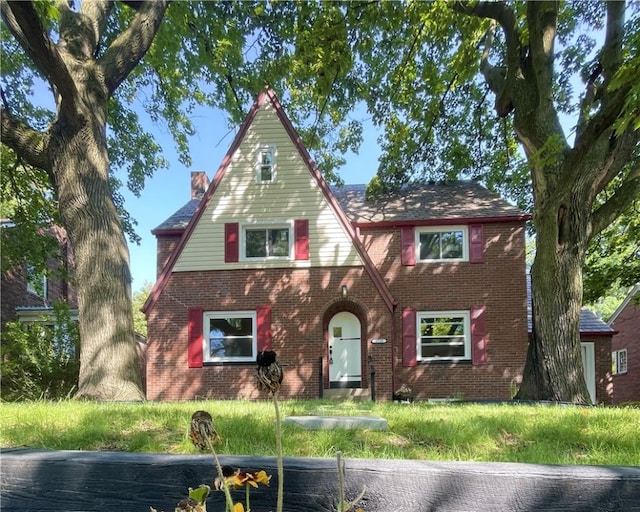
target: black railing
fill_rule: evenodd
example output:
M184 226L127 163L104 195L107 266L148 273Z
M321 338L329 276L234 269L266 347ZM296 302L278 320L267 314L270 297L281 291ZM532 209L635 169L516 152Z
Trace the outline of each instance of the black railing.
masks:
M375 376L375 368L373 363L372 356L368 355L368 364L370 376L369 387L370 385L370 393L371 399L374 403L376 401L376 397Z

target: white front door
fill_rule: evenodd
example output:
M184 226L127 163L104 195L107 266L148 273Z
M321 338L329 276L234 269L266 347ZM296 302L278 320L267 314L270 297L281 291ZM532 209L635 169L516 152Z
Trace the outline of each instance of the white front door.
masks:
M594 342L581 342L582 361L585 380L590 396L592 404L596 404L595 377L595 363Z
M360 322L356 316L348 312L339 312L329 321L329 373L330 387L334 388L343 387L360 387L362 382L361 367L361 327Z

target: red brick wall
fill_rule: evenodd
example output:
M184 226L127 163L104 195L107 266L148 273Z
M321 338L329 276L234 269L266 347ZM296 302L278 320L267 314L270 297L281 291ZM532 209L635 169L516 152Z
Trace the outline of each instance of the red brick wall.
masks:
M363 362L367 360L368 350L377 358L379 350L368 343L371 338L390 337L391 327L390 315L367 275L361 268L332 268L255 270L251 271L185 272L173 274L157 303L148 317L147 384L147 398L151 400L176 400L203 397L228 398L266 398L255 387L255 364L206 365L202 368L188 368L187 355L187 317L189 308L196 307L214 311L229 310L253 310L259 305L271 305L273 348L278 354L278 358L285 366L285 377L281 394L286 397L305 398L317 397L319 385L319 360L322 356L326 362L327 343L324 332L329 321L325 312L336 307L336 303L343 300L340 296L341 285L347 282L349 289L348 308L361 315L364 341ZM379 362L385 363L384 355Z
M613 403L621 403L629 401L640 401L640 306L634 305L632 299L619 314L610 327L619 332L613 337L612 344L612 351L627 349L628 367L628 372L624 374L613 375Z
M393 391L404 383L411 385L419 399L459 396L470 399L485 398L510 398L515 385L520 381L527 345L524 230L522 223L484 224L485 251L483 263L427 264L404 268L400 263L400 229L362 230L362 239L398 302L395 314L390 314L364 269L339 267L291 270L287 269L174 273L148 318L147 397L151 400L173 400L203 397L228 398L257 398L261 396L254 384L255 365L214 365L191 369L187 368L187 316L189 307L200 307L206 310L251 310L260 305L272 305L273 346L285 367L284 397L311 398L318 396L319 358L326 358L327 345L326 332L330 318L336 311L349 310L361 319L363 334L363 375L368 375L366 364L370 355L376 370L376 390L378 399L390 399ZM486 326L488 335L488 365L473 366L469 363L421 364L412 368L402 367L401 310L408 306L431 311L450 309L466 310L479 305L486 305ZM159 241L159 257L164 260L171 241ZM341 284L348 284L350 294L345 302L339 297ZM373 338L387 338L387 344L370 344Z
M77 299L75 290L71 284L59 278L51 277L47 278L47 284L46 297L41 297L27 291L27 273L26 264L4 273L1 278L1 323L4 328L6 322L14 320L16 316L15 311L17 307L50 307L54 301L66 300L72 308L77 308ZM55 269L60 266L61 262L52 258L47 264L48 269Z
M179 242L181 235L157 236L157 276L159 276L165 267L172 253Z
M395 390L403 384L411 386L417 399L460 397L467 399L510 398L515 386L520 382L526 354L527 341L524 231L522 223L494 224L483 225L484 245L484 263L422 263L412 267L402 266L400 260L400 230L374 231L362 230L363 242L378 265L398 302L395 326L398 347L395 352ZM407 368L402 366L401 341L401 310L406 307L415 307L418 311L467 310L480 305L486 306L486 329L488 333L488 365L474 366L470 363L427 363Z
M612 403L612 386L611 363L611 345L612 339L611 335L604 335L598 336L588 335L584 335L580 338L582 342L594 342L595 371L596 403L608 405Z

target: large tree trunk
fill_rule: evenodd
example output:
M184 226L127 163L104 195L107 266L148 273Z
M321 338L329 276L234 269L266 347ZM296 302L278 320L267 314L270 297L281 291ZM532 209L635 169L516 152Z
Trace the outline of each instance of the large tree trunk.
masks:
M56 183L61 218L68 233L73 247L79 312L79 327L81 342L79 386L76 397L100 400L140 400L144 398L141 390L134 335L128 248L109 185L109 164L105 132L107 103L105 90L90 80L82 80L80 76L77 82L83 99L73 117L60 114L50 147L53 173Z
M45 132L38 132L11 114L4 103L0 109L4 143L11 147L30 164L47 172L57 196L60 217L71 241L74 255L75 278L78 298L81 347L78 397L102 400L140 400L144 398L141 390L134 335L128 248L109 184L109 165L106 134L108 102L113 93L147 52L157 32L168 4L168 0L131 3L137 12L114 41L101 52L102 36L114 3L106 0L80 3L79 10L73 10L72 2L58 2L59 20L57 44L51 40L32 2L2 2L1 10L3 21L42 76L46 78L54 94L57 112L55 120Z
M536 227L536 257L531 271L533 327L521 386L517 399L567 401L578 403L591 403L583 372L580 338L580 314L582 299L582 265L584 260L585 242L577 241L576 233L584 230L585 219L589 214L589 209L584 203L580 204L574 197L573 201L563 204L556 201L544 211L541 207L533 214Z
M608 87L623 63L624 16L626 7L624 2L607 2L606 34L598 65L592 73L581 102L573 146L568 144L554 101L557 85L556 52L554 46L557 35L560 2L551 0L526 2L526 32L521 27L521 13L508 2L455 2L452 7L459 12L494 20L482 41L484 49L479 67L486 83L496 96L496 112L501 118L513 113L514 128L528 160L531 171L533 200L533 222L536 233L536 256L532 271L533 330L518 398L556 400L588 403L589 397L584 377L580 340L580 313L582 301L582 271L587 246L592 236L613 220L633 201L640 188L640 168L633 162L640 132L631 126L621 132L615 128L626 116L630 122L633 110L624 113L635 81L628 80L614 88ZM504 44L498 67L490 63L496 25L502 28ZM598 206L595 200L610 182L620 177L615 193Z

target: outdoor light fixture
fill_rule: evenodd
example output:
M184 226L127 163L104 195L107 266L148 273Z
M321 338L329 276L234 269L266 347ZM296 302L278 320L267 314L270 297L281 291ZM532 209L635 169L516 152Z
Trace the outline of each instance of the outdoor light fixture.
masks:
M348 289L347 285L342 285L341 290L341 294L343 299L346 299L348 295Z

